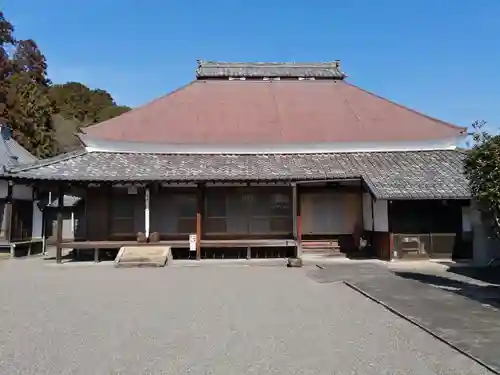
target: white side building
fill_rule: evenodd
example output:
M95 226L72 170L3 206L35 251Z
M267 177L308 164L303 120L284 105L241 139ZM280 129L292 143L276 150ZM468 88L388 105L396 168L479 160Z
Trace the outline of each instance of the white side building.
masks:
M40 252L42 247L43 225L43 214L35 198L34 188L30 185L20 184L12 184L6 179L0 179L0 211L1 215L0 238L0 251L9 252L13 255L19 251L25 254L36 252ZM7 168L22 164L35 162L37 158L31 154L11 137L11 129L0 124L0 168L3 173Z

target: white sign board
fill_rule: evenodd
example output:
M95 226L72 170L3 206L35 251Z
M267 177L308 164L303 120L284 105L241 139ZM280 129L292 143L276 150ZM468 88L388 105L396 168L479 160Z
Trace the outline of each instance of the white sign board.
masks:
M196 251L197 243L197 235L195 234L190 234L189 237L189 241L190 251Z

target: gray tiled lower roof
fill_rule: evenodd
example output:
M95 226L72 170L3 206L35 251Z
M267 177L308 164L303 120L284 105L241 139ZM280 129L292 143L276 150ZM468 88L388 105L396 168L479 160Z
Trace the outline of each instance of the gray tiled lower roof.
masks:
M387 199L410 198L420 199L439 198L469 198L468 183L462 172L464 154L457 151L372 152L323 154L270 154L264 155L250 154L228 155L198 154L163 154L90 152L80 151L39 162L35 164L11 169L9 175L19 178L46 180L115 181L237 181L280 180L289 181L352 178L362 178L377 198Z
M210 78L235 77L256 78L261 78L265 77L272 78L297 78L301 77L308 78L319 78L342 79L346 76L340 69L340 65L339 61L327 62L305 63L256 62L227 62L205 61L198 61L197 79Z
M6 168L14 166L20 163L33 163L38 159L30 153L23 147L11 136L9 128L2 124L0 124L0 166L5 166Z

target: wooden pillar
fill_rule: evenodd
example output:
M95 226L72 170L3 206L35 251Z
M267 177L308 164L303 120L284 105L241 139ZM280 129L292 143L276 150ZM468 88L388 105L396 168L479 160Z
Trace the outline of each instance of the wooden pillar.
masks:
M399 249L396 248L394 241L394 236L393 232L394 228L393 223L393 219L391 213L392 202L390 199L387 203L388 232L389 238L389 253L387 258L390 260L397 258L401 258L401 253L400 255Z
M11 235L12 227L12 211L13 189L13 182L8 180L7 193L5 200L4 215L4 223L2 237L4 239L8 242L10 242L12 237Z
M300 258L302 254L302 227L300 209L300 198L297 184L293 182L292 187L292 200L293 222L293 230L294 238L296 242L296 257Z
M199 184L197 188L197 203L196 226L196 260L201 260L201 245L202 227L203 211L205 195L205 184Z
M375 231L375 220L374 209L375 199L372 194L370 194L371 198L371 211L372 229L372 233L376 232Z
M58 190L58 202L57 215L56 238L56 263L62 263L62 250L61 243L62 245L63 227L63 220L64 198L64 190L62 185L59 185Z
M2 238L5 239L9 244L12 239L12 216L13 212L12 208L13 198L13 181L8 181L7 194L5 199L4 216L3 220L4 220L3 234ZM11 243L10 250L10 256L13 257L15 256L15 247Z
M400 258L399 253L397 253L395 248L394 241L394 237L393 233L389 233L389 250L388 259L391 260L395 258ZM398 254L397 255L397 256L394 255Z

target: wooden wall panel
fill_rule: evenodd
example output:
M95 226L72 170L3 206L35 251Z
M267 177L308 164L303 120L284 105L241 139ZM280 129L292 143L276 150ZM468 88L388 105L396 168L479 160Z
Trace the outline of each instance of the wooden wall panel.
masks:
M109 213L108 204L108 198L109 190L103 186L98 188L88 188L86 196L86 226L87 232L86 234L87 240L92 241L107 240L108 238Z
M173 190L163 189L151 195L151 224L150 228L151 232L158 232L162 237L178 235L185 239L190 233L195 233L196 229L197 198L195 190Z
M377 258L385 260L391 260L391 237L390 233L384 232L371 232L372 239L372 243L375 254Z
M320 192L310 192L304 191L301 195L300 203L301 207L302 229L304 235L342 235L353 234L358 226L362 225L362 213L361 194L354 192L337 191L330 188Z

